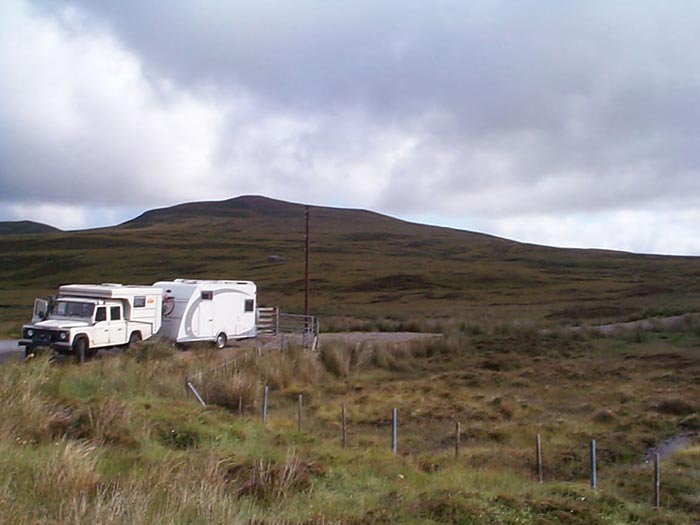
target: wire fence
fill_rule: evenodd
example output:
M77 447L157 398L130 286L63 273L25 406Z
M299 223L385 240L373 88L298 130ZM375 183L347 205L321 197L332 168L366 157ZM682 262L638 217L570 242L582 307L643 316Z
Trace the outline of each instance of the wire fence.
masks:
M274 408L271 404L273 393L268 385L256 385L252 392L243 393L227 405L240 416L259 417L259 424L267 428L275 418L276 409L285 425L289 426L291 416L296 418L294 426L298 432L307 432L333 439L332 433L337 432L337 441L342 449L349 448L349 433L354 426L358 433L367 432L367 421L352 423L346 402L342 402L338 411L338 421L329 423L326 417L320 422L313 412L305 409L303 394L299 394L291 405L288 396L277 398ZM410 455L417 450L409 448L423 440L406 440L404 445L401 422L403 412L397 407L391 407L385 418L372 422L375 433L379 433L379 443L384 442L393 455ZM527 461L534 480L540 483L562 481L571 481L571 479L557 479L555 475L546 476L547 468L543 452L547 444L538 432L533 441L531 455ZM595 493L599 487L598 447L596 439L591 439L587 445L580 444L582 452L580 472L585 472L590 482L590 489ZM469 451L463 442L464 428L461 421L453 420L454 430L451 434L446 431L442 436L436 436L435 431L431 430L433 440L437 440L441 444L440 453L452 449L455 459L466 455ZM648 453L646 463L650 480L650 502L657 510L661 505L661 465L659 452ZM207 391L200 392L194 384L198 377L193 376L186 379L186 389L202 406L207 406ZM229 373L235 370L235 362L227 362L209 371L214 374ZM363 440L354 447L377 446L377 440ZM408 433L416 433L415 425L408 424ZM406 420L410 411L405 408ZM611 467L612 463L607 463L605 467ZM318 430L324 426L325 432Z

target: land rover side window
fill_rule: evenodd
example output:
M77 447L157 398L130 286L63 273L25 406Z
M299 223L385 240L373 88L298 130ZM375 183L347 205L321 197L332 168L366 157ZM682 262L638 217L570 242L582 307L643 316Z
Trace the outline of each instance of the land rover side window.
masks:
M146 297L144 296L136 296L134 299L134 307L137 308L141 308L145 307Z
M110 319L113 321L117 320L121 320L121 310L119 306L114 306L110 307Z
M95 320L96 322L105 321L107 317L106 316L106 307L98 307L96 314Z
M254 300L252 299L247 299L245 300L244 311L247 312L252 312L254 309Z
M201 294L201 299L204 300L212 300L213 298L213 292L211 291L202 291Z

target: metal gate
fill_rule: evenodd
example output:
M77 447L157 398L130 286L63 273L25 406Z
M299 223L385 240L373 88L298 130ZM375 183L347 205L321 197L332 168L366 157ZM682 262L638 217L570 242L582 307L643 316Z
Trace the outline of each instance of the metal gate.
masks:
M295 314L289 314L280 312L278 307L259 307L257 310L257 331L259 335L275 337L288 335L295 339L299 338L303 346L309 348L316 349L318 344L319 322L317 317Z

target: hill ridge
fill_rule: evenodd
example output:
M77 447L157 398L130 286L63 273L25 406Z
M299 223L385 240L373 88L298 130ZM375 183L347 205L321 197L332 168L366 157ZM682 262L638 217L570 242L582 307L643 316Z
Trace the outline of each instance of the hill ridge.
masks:
M47 224L29 220L21 220L19 221L0 221L0 235L18 235L44 233L61 232L62 230Z

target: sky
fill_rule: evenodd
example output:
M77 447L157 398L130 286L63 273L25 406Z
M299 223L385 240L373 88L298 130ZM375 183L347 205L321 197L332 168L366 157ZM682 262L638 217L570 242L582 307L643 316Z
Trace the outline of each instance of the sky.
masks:
M290 1L4 0L0 3L0 220L37 220L68 230L116 224L154 207L254 194L309 204L369 209L408 220L484 232L521 241L558 246L613 249L649 253L700 255L700 13L700 2L649 0L418 0Z

